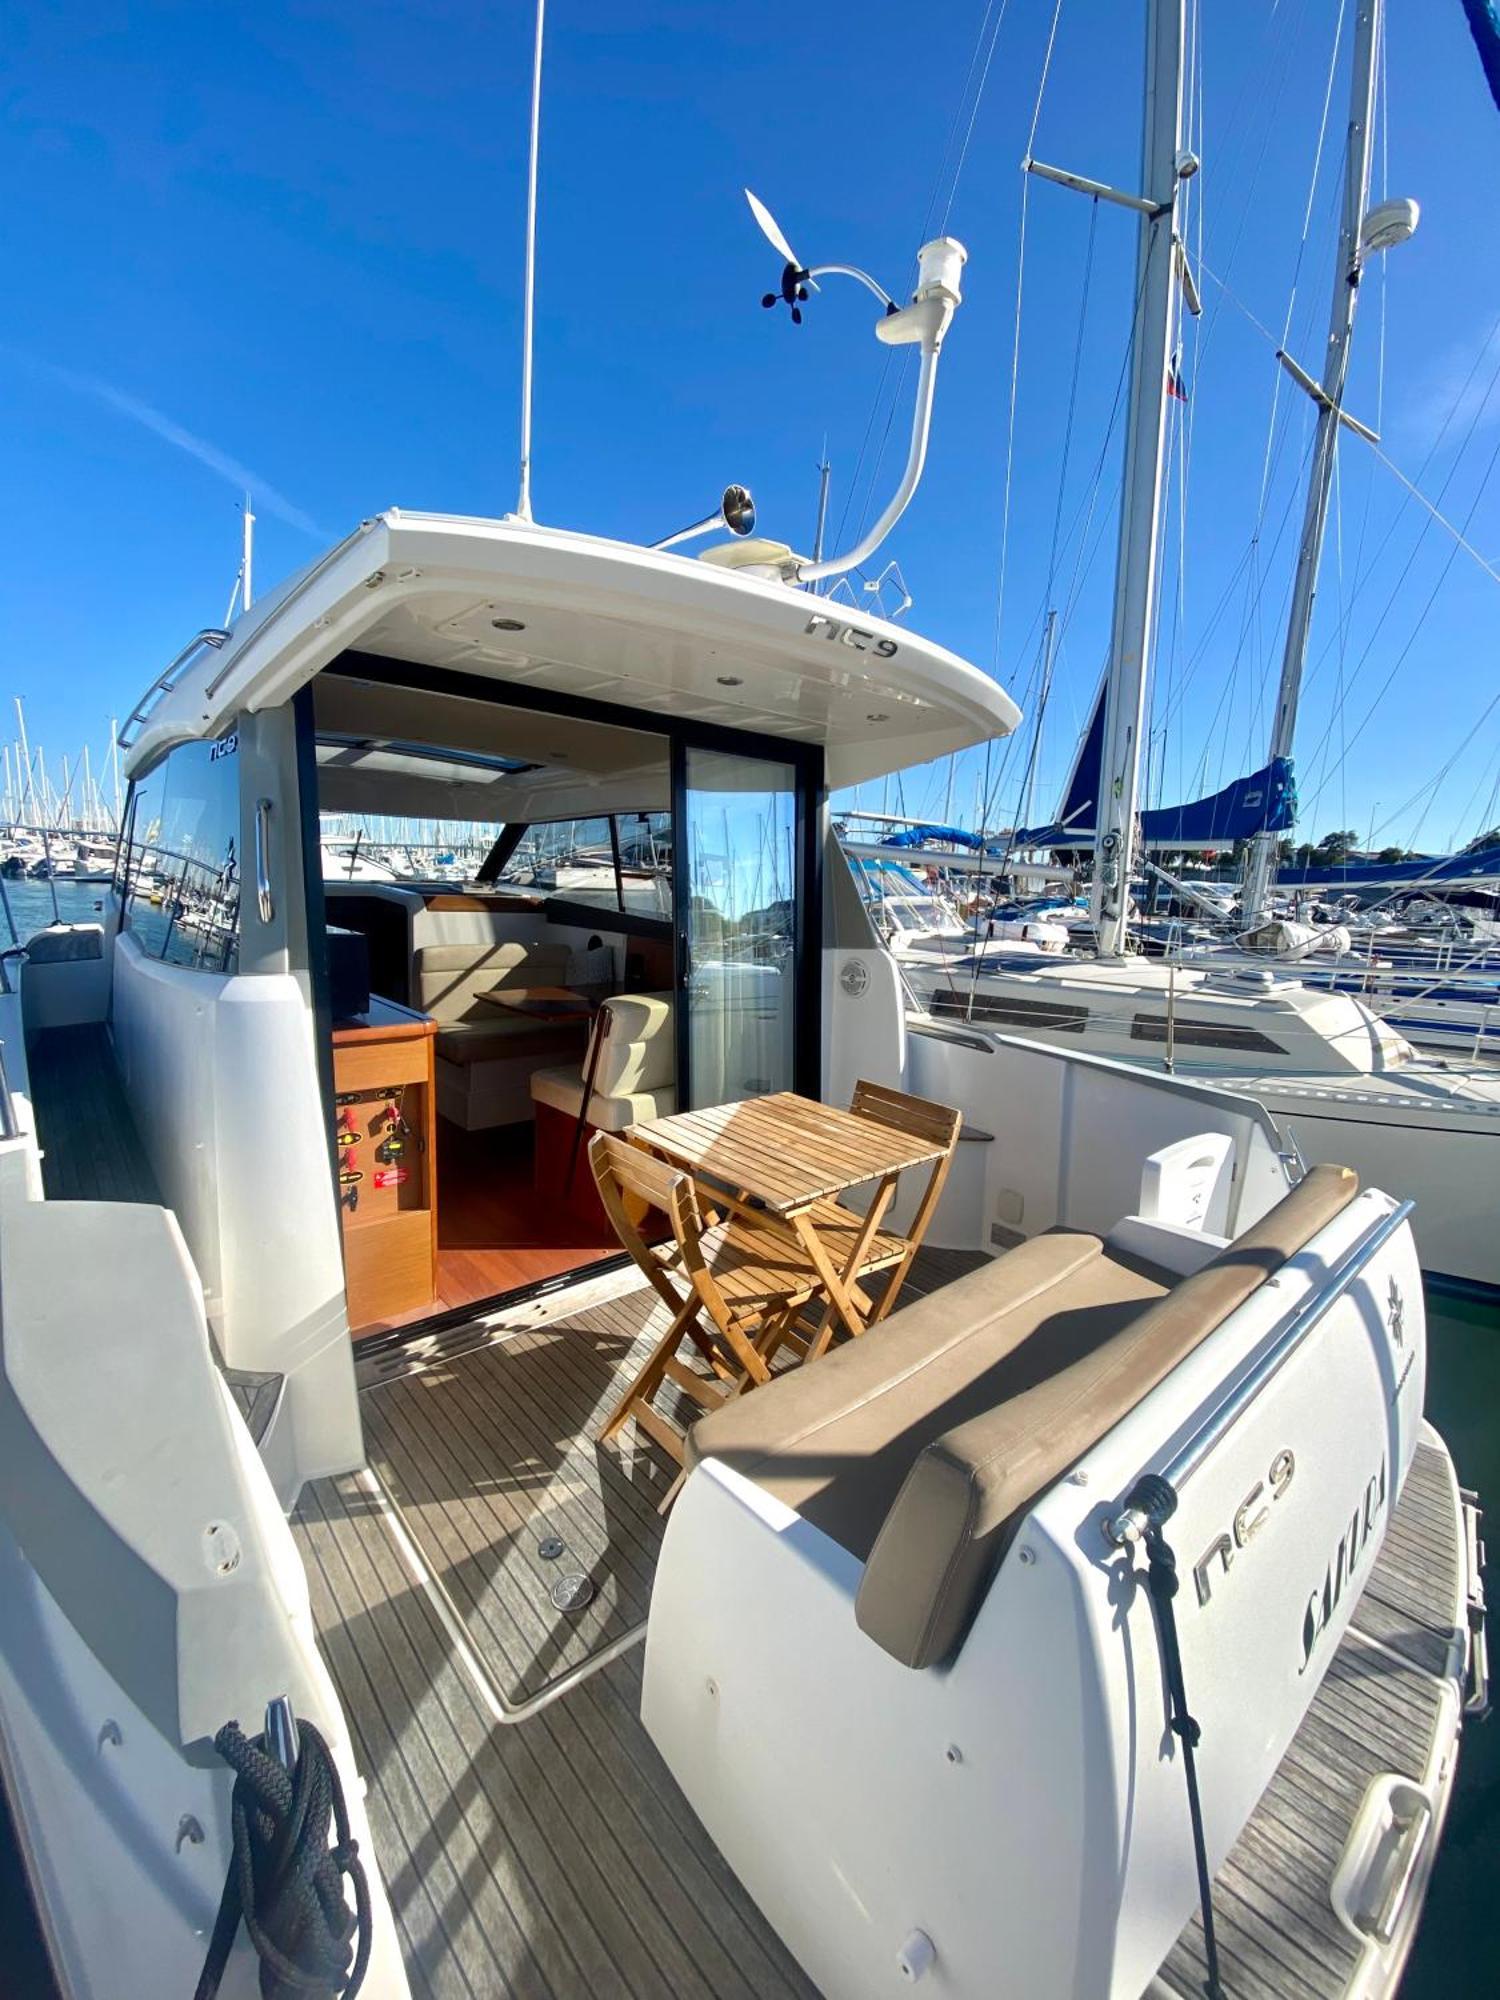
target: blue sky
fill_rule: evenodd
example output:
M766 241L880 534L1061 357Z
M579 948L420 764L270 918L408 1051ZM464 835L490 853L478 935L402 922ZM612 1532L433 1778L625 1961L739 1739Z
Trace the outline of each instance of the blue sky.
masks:
M190 631L222 616L238 555L238 480L254 474L261 590L382 505L498 513L512 504L530 6L501 4L40 5L20 0L11 21L0 174L11 191L3 229L0 695L20 694L49 762L93 747ZM834 467L833 526L848 534L897 479L906 420L862 294L830 287L798 330L757 303L777 273L738 192L748 182L772 204L804 258L863 262L899 292L924 229L943 220L983 0L918 11L882 0L745 9L552 0L545 109L534 488L538 518L647 541L702 513L729 478L752 485L765 531L808 545L824 436ZM916 600L909 618L1029 699L1047 602L1069 605L1035 778L1040 810L1056 797L1104 655L1120 431L1110 428L1131 293L1132 219L1051 186L1031 184L1002 627L996 636L1023 154L1052 10L1049 0L1008 0L947 224L970 249L965 301L947 350L924 489L890 545ZM1300 505L1309 408L1283 383L1262 500L1279 336L1296 276L1291 349L1316 369L1327 311L1348 52L1334 74L1331 136L1301 241L1339 0L1208 4L1201 59L1204 322L1186 338L1188 506L1173 492L1156 697L1152 797L1206 790L1262 760ZM1345 448L1298 745L1306 828L1375 827L1377 839L1440 846L1475 831L1500 774L1499 585L1367 450ZM1493 254L1500 131L1457 0L1391 0L1383 183L1424 203L1421 231L1366 282L1350 406L1382 429L1382 449L1499 568L1500 349L1500 269ZM1039 127L1037 155L1128 187L1137 177L1141 6L1066 0ZM909 776L899 802L914 813L945 805L947 773ZM971 813L984 759L968 758L954 780L954 810ZM1013 810L1025 747L1008 763L997 811Z

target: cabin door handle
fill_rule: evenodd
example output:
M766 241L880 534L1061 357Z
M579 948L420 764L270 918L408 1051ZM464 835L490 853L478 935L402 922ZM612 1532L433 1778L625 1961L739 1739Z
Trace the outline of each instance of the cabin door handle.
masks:
M255 864L257 907L260 920L263 924L270 924L274 917L274 907L269 868L270 824L272 801L265 796L256 800L254 826L255 844Z

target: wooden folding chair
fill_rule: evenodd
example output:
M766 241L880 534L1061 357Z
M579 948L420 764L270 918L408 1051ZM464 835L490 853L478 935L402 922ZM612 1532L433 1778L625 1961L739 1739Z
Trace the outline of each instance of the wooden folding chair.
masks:
M590 1159L600 1197L621 1242L672 1313L668 1327L610 1415L599 1437L603 1443L632 1419L682 1467L685 1430L653 1405L656 1390L667 1380L705 1410L770 1379L770 1361L781 1344L805 1345L790 1329L795 1314L819 1286L818 1274L803 1250L790 1239L732 1217L706 1225L691 1179L622 1139L600 1131L590 1142ZM671 1242L654 1247L646 1242L639 1219L648 1207L664 1211L672 1228ZM679 1354L685 1340L691 1343L708 1372L691 1366Z
M867 1329L888 1315L920 1248L947 1177L962 1124L962 1111L863 1080L856 1083L850 1107L852 1113L944 1148L931 1169L928 1181L904 1237L883 1230L881 1234L901 1245L899 1254L887 1261L890 1274L885 1289L866 1323ZM879 1229L895 1185L881 1188L866 1217L866 1227L871 1237Z

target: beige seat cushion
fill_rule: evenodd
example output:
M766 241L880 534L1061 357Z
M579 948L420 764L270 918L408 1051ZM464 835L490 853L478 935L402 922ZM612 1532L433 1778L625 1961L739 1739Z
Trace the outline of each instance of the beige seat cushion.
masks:
M615 1134L635 1124L672 1115L676 1109L675 1089L603 1095L596 1090L589 1095L587 1118L589 1125ZM535 1070L529 1079L532 1102L550 1107L576 1120L584 1106L583 1074L575 1063Z
M1166 1288L1165 1280L1118 1262L1093 1235L1062 1231L1041 1235L896 1313L865 1336L700 1420L689 1434L688 1465L712 1455L804 1515L861 1560L867 1558L916 1457L930 1441L1102 1343Z
M459 1066L512 1058L560 1055L583 1046L585 1022L550 1022L520 1017L465 1021L439 1028L436 1039L436 1055Z
M913 1465L869 1556L856 1603L860 1628L904 1663L919 1668L946 1658L960 1642L1012 1531L1030 1506L1355 1196L1358 1179L1346 1169L1321 1165L1251 1230L1132 1319L1105 1343L1019 1395L968 1420L927 1445Z
M415 1004L427 1015L445 1025L478 1020L493 1026L498 1010L477 997L487 989L566 985L571 953L566 945L513 939L421 946L414 955Z
M1112 1255L1093 1237L1056 1233L1034 1239L964 1279L902 1310L863 1339L710 1415L689 1434L688 1463L712 1456L753 1478L866 1562L855 1609L861 1628L902 1662L918 1668L947 1658L960 1642L1020 1515L1263 1283L1353 1199L1358 1180L1345 1168L1317 1167L1275 1209L1198 1272L1176 1283Z
M596 1017L594 1036L602 1036L594 1078L594 1089L604 1097L669 1090L675 1082L675 1043L673 1005L670 993L617 995L602 1004Z
M593 1054L595 1037L602 1035L586 1110L589 1124L608 1132L619 1132L636 1123L672 1115L676 1111L674 1026L671 996L667 994L615 995L600 1006L591 1038L580 1063L537 1070L530 1079L533 1100L577 1118L584 1109L586 1074Z

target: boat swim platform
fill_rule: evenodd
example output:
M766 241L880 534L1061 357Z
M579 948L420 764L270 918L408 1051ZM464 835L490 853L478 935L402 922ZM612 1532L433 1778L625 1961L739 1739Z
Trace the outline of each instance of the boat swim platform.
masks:
M500 1313L359 1360L369 1469L309 1486L293 1518L322 1649L344 1706L414 1995L802 1996L814 1991L737 1882L671 1779L640 1721L643 1622L663 1527L655 1508L677 1469L633 1429L602 1449L593 1442L626 1378L657 1336L661 1303L633 1272L581 1281L577 1310L555 1297L539 1324ZM1367 1780L1381 1770L1424 1775L1457 1645L1452 1623L1461 1555L1446 1454L1422 1444L1348 1634L1286 1758L1214 1884L1224 1988L1231 2000L1332 2000L1346 1991L1361 1948L1335 1917L1328 1888ZM1201 1923L1194 1916L1151 1986L1156 2000L1189 2000L1204 1989ZM979 1254L923 1249L905 1295L934 1290L981 1261ZM552 1587L583 1575L594 1591L576 1611L553 1605ZM1212 1783L1212 1745L1205 1743L1200 1769Z

